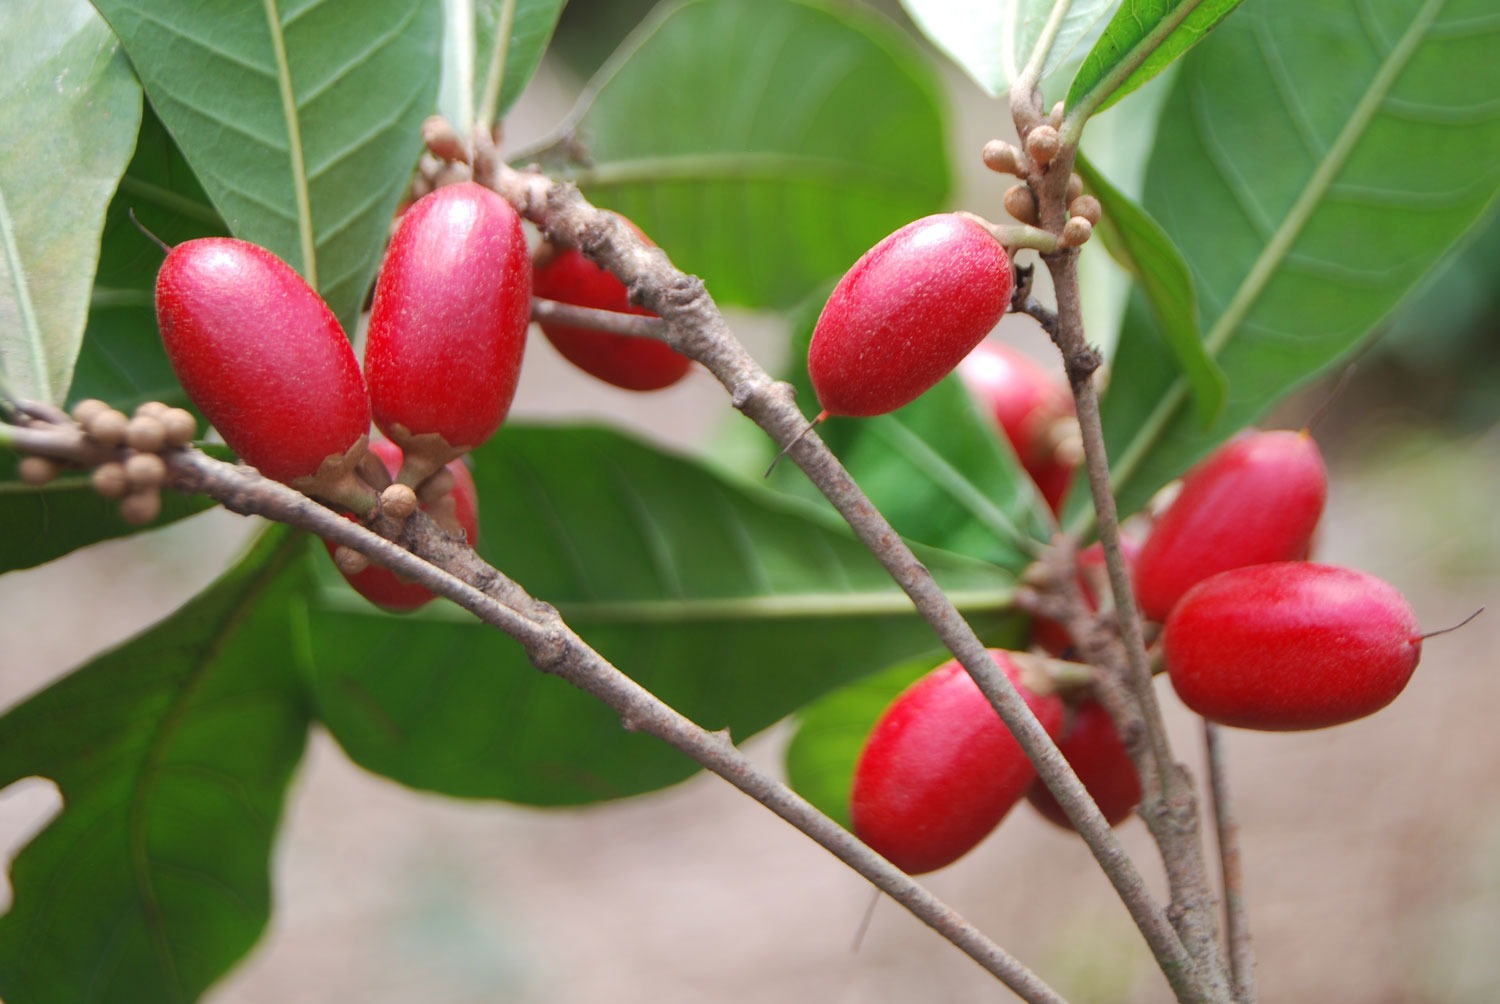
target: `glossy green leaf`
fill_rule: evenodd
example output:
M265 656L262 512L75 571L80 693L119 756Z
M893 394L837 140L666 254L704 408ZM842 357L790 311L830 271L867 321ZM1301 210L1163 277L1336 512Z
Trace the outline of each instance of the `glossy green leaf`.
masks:
M1207 428L1221 412L1227 392L1227 380L1221 368L1205 351L1198 322L1197 300L1190 269L1173 242L1154 219L1103 177L1082 155L1077 159L1077 170L1104 210L1097 232L1115 258L1132 273L1151 306L1155 318L1189 388L1198 421Z
M470 131L476 114L487 111L490 121L501 120L532 78L548 46L565 0L458 0L444 4L446 19L444 36L443 77L438 106L463 135Z
M0 447L0 524L9 529L0 536L0 574L38 565L95 543L159 527L206 509L215 503L205 496L187 496L172 492L163 492L161 515L146 526L129 525L119 514L119 502L106 499L94 491L87 472L70 472L40 488L21 483L14 477L16 454Z
M1147 311L1136 303L1126 317L1103 419L1122 511L1137 509L1151 493L1237 429L1254 422L1283 395L1344 359L1491 209L1500 186L1500 78L1500 16L1487 0L1400 0L1374 6L1343 0L1263 0L1249 6L1188 55L1164 112L1142 202L1182 251L1194 272L1207 350L1229 378L1229 392L1221 418L1205 431L1189 411L1187 386Z
M936 640L883 570L845 528L796 500L711 474L697 465L607 430L508 427L477 455L474 470L481 500L480 551L539 598L556 605L568 623L606 658L700 724L745 739L822 693L897 660L933 648ZM308 629L319 715L358 763L409 785L460 795L556 805L619 797L674 783L697 769L689 759L654 739L625 731L616 716L593 698L533 669L516 642L447 605L435 604L407 618L382 615L340 584L310 613ZM928 567L982 631L1007 624L1011 576L990 565L939 552L926 552Z
M996 96L1006 93L1040 46L1048 46L1039 80L1055 70L1116 0L902 0L902 4L918 28L989 94ZM1049 23L1063 6L1062 19L1049 46L1046 39Z
M86 0L9 0L0 10L0 79L6 82L6 98L0 102L0 384L16 396L59 404L67 393L83 334L104 212L131 155L141 112L141 90L108 27Z
M704 276L718 303L786 306L829 277L840 273L877 241L908 221L941 209L950 187L940 83L918 53L886 24L851 9L829 10L796 0L688 0L642 26L599 75L579 132L593 166L572 174L590 198L631 218L671 254L679 268Z
M149 106L143 119L135 153L107 213L87 330L69 398L72 402L91 397L102 399L127 412L146 400L192 408L166 357L157 325L154 304L155 279L165 255L141 230L142 225L170 246L197 237L229 233L179 151ZM141 226L129 218L132 210Z
M408 183L420 149L420 124L433 109L438 79L441 4L392 0L294 0L284 3L250 4L227 0L185 5L171 0L96 0L133 62L154 107L234 235L270 249L299 269L349 327L378 267L391 216Z
M1092 114L1103 110L1149 81L1205 37L1244 0L1125 0L1084 60L1071 85L1065 102L1068 113L1081 108Z
M137 1004L144 1001L191 1002L246 953L266 925L270 900L269 859L290 776L302 754L308 721L285 620L297 583L288 577L288 534L274 530L236 567L174 616L24 701L0 719L0 787L29 776L48 776L62 791L65 809L12 861L13 906L0 920L0 997L18 1004Z

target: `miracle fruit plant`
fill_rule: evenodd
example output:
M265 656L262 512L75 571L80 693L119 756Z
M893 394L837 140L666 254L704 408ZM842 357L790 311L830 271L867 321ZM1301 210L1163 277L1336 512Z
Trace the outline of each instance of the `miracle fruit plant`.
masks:
M913 35L850 5L800 0L682 0L654 11L605 64L552 136L523 150L500 127L551 44L562 0L327 0L293 12L270 4L211 10L159 0L14 0L1 7L0 370L0 571L12 573L215 506L263 518L249 551L179 611L12 705L0 720L0 786L37 775L58 785L64 807L11 862L12 903L0 920L0 999L17 1002L197 1000L253 947L268 919L271 844L309 728L319 722L362 766L413 788L548 807L654 791L706 767L802 831L1031 1003L1065 998L910 876L959 857L1024 796L1080 834L1105 871L1177 1001L1246 1003L1257 998L1232 815L1216 803L1225 911L1209 877L1195 784L1168 745L1152 674L1160 656L1183 701L1205 715L1212 792L1228 790L1215 723L1266 729L1318 727L1372 713L1407 685L1423 640L1404 599L1364 573L1307 562L1326 475L1306 433L1246 432L1287 392L1340 365L1489 212L1500 184L1500 24L1487 0L998 0L979 22L942 0L904 0L914 26L998 100L982 162L1008 179L961 208L950 204L945 120L930 52ZM739 473L595 426L530 426L509 416L529 320L655 341L702 367L758 430L756 462ZM1058 349L1050 370L1073 402L1047 405L1043 430L1013 428L985 388L950 377L1007 311L1032 317ZM1130 195L1107 180L1132 165L1082 157L1087 123L1172 65L1141 187ZM1116 331L1084 331L1079 261L1109 254L1135 281ZM793 361L777 380L736 341L719 305L784 312ZM345 585L367 563L440 600L392 617ZM799 724L781 784L734 744L792 714ZM1192 467L1194 472L1127 568L1119 522ZM1167 880L1163 903L1111 829L1133 808L1152 833ZM639 381L563 338L562 352L605 381L665 386L681 364ZM890 684L855 717L873 730L862 759L835 736L872 680ZM1016 651L1031 618L1051 622L1053 658ZM562 255L614 277L610 284L548 273ZM1268 474L1237 458L1247 440L1275 442ZM1232 476L1245 479L1221 509L1192 503ZM1029 481L1047 464L1080 471L1069 488ZM346 340L370 309L362 375ZM406 452L369 448L370 420ZM171 248L163 260L130 213ZM942 748L959 731L983 743Z

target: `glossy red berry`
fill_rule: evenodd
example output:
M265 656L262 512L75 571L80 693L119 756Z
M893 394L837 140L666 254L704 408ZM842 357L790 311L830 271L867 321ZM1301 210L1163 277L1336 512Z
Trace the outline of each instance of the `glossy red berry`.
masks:
M1175 690L1187 706L1212 721L1231 726L1274 731L1310 729L1339 724L1369 715L1390 703L1408 683L1420 657L1421 636L1415 615L1397 589L1371 575L1345 568L1305 562L1280 562L1229 570L1202 581L1179 600L1163 630L1164 659Z
M960 214L940 214L920 219L891 234L860 258L838 283L817 321L809 351L809 374L823 411L828 415L871 416L887 413L907 404L949 374L1002 317L1009 304L1013 280L1008 253L976 219Z
M1219 572L1246 565L1298 559L1306 555L1327 497L1327 471L1315 441L1304 431L1250 431L1227 442L1185 475L1180 493L1154 525L1134 566L1134 582L1139 606L1149 620L1163 622L1177 602L1193 585Z
M957 372L970 392L993 417L1014 450L1022 466L1032 478L1045 501L1054 512L1058 511L1079 462L1074 398L1065 385L1018 350L998 342L983 341L959 363Z
M417 609L433 599L434 595L423 585L403 578L383 566L371 564L358 573L344 576L352 587L367 599L385 609L397 612L406 612ZM477 541L478 504L476 487L467 466L459 459L445 465L453 477L451 508L454 519L471 546ZM404 459L400 447L384 439L370 442L370 451L378 456L393 477L399 472ZM330 555L335 553L337 546L325 540L324 544Z
M1129 816L1140 801L1142 793L1139 777L1109 713L1099 701L1089 700L1078 705L1057 741L1058 747L1111 826L1117 825ZM1041 780L1037 779L1028 790L1027 798L1043 817L1067 829L1074 828L1060 804Z
M543 333L562 356L581 369L599 379L627 390L648 391L665 388L679 381L690 369L691 361L659 340L598 330L551 321L540 323ZM538 258L533 275L533 293L538 297L578 306L645 316L655 316L630 301L629 292L619 279L590 260L575 248L545 250ZM638 228L625 222L644 239Z
M958 859L992 831L1026 791L1036 773L1020 747L963 667L955 659L938 667L898 695L873 728L855 768L851 797L853 831L876 851L910 874L932 871ZM990 650L995 662L1019 689L1049 735L1062 725L1063 707L1057 695L1039 696L1022 685L1019 670L1004 650Z
M531 268L519 217L507 202L485 187L466 182L440 188L418 200L402 216L384 259L374 293L364 362L375 424L406 453L408 466L419 463L407 480L414 481L488 440L506 417L517 386L530 312Z
M171 249L158 273L155 290L156 313L168 359L188 395L238 456L268 477L311 491L340 477L358 462L370 424L370 406L358 363L339 322L320 296L286 263L264 248L237 239L216 237L186 241Z

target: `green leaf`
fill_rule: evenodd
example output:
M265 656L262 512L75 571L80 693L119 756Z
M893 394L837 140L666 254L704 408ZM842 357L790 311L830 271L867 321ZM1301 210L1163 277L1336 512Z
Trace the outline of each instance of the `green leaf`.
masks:
M935 645L935 638L883 570L845 528L793 499L724 478L616 433L588 428L508 428L477 454L474 471L481 501L479 548L490 561L561 612L567 622L606 658L700 724L745 739L823 692ZM653 738L624 731L615 715L593 698L531 667L517 643L448 606L433 604L412 618L386 617L340 585L310 614L308 628L319 714L355 761L403 783L451 794L565 805L634 794L678 781L697 769L693 762ZM980 630L990 632L1009 622L1010 576L993 566L936 551L922 557Z
M40 488L21 483L15 476L16 453L0 447L0 524L9 529L0 536L0 574L38 565L101 541L124 536L165 525L208 508L214 504L207 496L187 496L168 491L162 494L162 513L150 523L139 527L125 522L119 514L119 503L105 498L93 490L88 472L70 472Z
M144 401L155 400L192 409L167 359L157 325L154 304L155 279L165 256L129 217L132 210L141 224L169 245L204 236L228 234L228 228L218 216L175 144L149 106L142 121L135 153L107 213L87 330L69 398L74 401L90 397L102 399L127 412Z
M14 905L0 920L0 996L20 1004L192 1002L249 949L266 925L270 900L269 857L287 786L304 746L308 721L285 621L295 582L287 578L288 533L272 530L243 562L173 617L33 696L0 718L0 787L36 774L57 782L65 809L15 858L11 870Z
M1126 0L1106 27L1104 33L1085 58L1070 87L1066 100L1067 113L1083 108L1087 114L1097 114L1149 81L1201 40L1244 0Z
M1225 408L1215 425L1203 430L1186 408L1187 387L1146 310L1133 303L1123 331L1103 417L1122 511L1129 512L1233 431L1254 422L1282 396L1345 358L1492 208L1500 181L1500 81L1500 20L1488 0L1407 0L1357 8L1346 0L1261 0L1232 19L1187 57L1164 112L1142 202L1173 239L1193 269L1205 331L1204 345L1230 379Z
M1205 428L1221 413L1227 392L1227 379L1220 367L1205 351L1198 322L1198 306L1191 273L1180 252L1155 220L1102 176L1081 154L1077 160L1076 168L1104 209L1098 232L1116 259L1133 273L1151 306L1156 320L1182 374L1187 379L1198 421Z
M463 135L472 129L475 111L487 112L490 122L501 120L532 78L548 46L565 0L471 0L467 2L444 4L449 18L445 30L444 77L440 107ZM496 43L504 37L503 50Z
M270 249L300 270L350 329L378 265L391 216L408 183L420 149L420 124L433 108L439 70L440 4L389 0L295 0L282 4L249 4L228 0L186 5L170 0L96 0L133 62L154 107L234 235Z
M0 105L0 387L19 397L58 403L66 397L83 334L104 211L130 157L141 112L140 88L108 27L85 0L11 0L0 8L0 79L6 81L7 97Z
M1046 54L1040 80L1055 70L1117 0L917 0L902 0L902 4L918 28L991 96L1003 95L1024 69L1038 47L1047 44L1043 36L1057 9L1065 5L1067 9Z
M581 120L582 138L594 166L572 174L593 201L629 216L670 253L679 267L706 277L717 302L756 306L793 304L821 281L848 268L868 248L901 225L941 208L950 188L940 84L918 52L886 25L849 9L835 12L794 0L689 0L652 19L631 37L590 87L598 89Z

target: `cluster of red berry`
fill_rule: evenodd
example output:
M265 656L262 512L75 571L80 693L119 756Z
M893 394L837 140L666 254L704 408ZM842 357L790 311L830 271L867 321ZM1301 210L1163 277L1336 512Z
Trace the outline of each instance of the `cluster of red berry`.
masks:
M1186 475L1175 499L1157 518L1141 546L1125 545L1137 601L1176 692L1189 708L1213 722L1263 731L1327 727L1368 715L1390 703L1407 683L1419 659L1422 637L1409 605L1393 587L1365 573L1308 561L1327 490L1326 465L1308 432L1248 431L1230 440ZM809 370L825 415L877 416L908 403L955 369L989 412L1055 512L1078 464L1071 394L1014 350L982 341L1008 307L1013 282L1006 252L983 224L962 214L921 219L896 232L863 256L838 285L819 319L810 349ZM956 661L949 661L904 690L882 714L866 741L852 778L851 813L855 833L894 863L913 874L943 867L971 849L1024 797L1059 825L1071 825L979 688ZM1112 825L1127 817L1142 797L1138 776L1109 712L1093 697L1060 696L1053 681L1024 655L990 650ZM1083 597L1094 610L1104 553L1097 543L1078 554L1078 577ZM1077 650L1063 625L1038 619L1035 641L1056 655Z
M186 392L240 458L265 475L365 517L422 507L449 533L473 542L478 532L475 485L462 458L494 435L509 412L519 379L533 294L579 306L641 314L621 282L576 251L540 247L533 262L517 212L493 191L462 181L425 194L402 213L379 273L371 305L362 369L339 322L318 294L290 266L262 247L228 237L187 241L171 249L158 275L155 306L167 355ZM542 330L564 356L592 375L631 390L663 388L684 376L691 362L657 340L546 323ZM340 569L359 593L388 610L413 610L433 598L428 590L330 544ZM386 438L369 440L371 421ZM379 510L355 500L373 500L381 492Z

